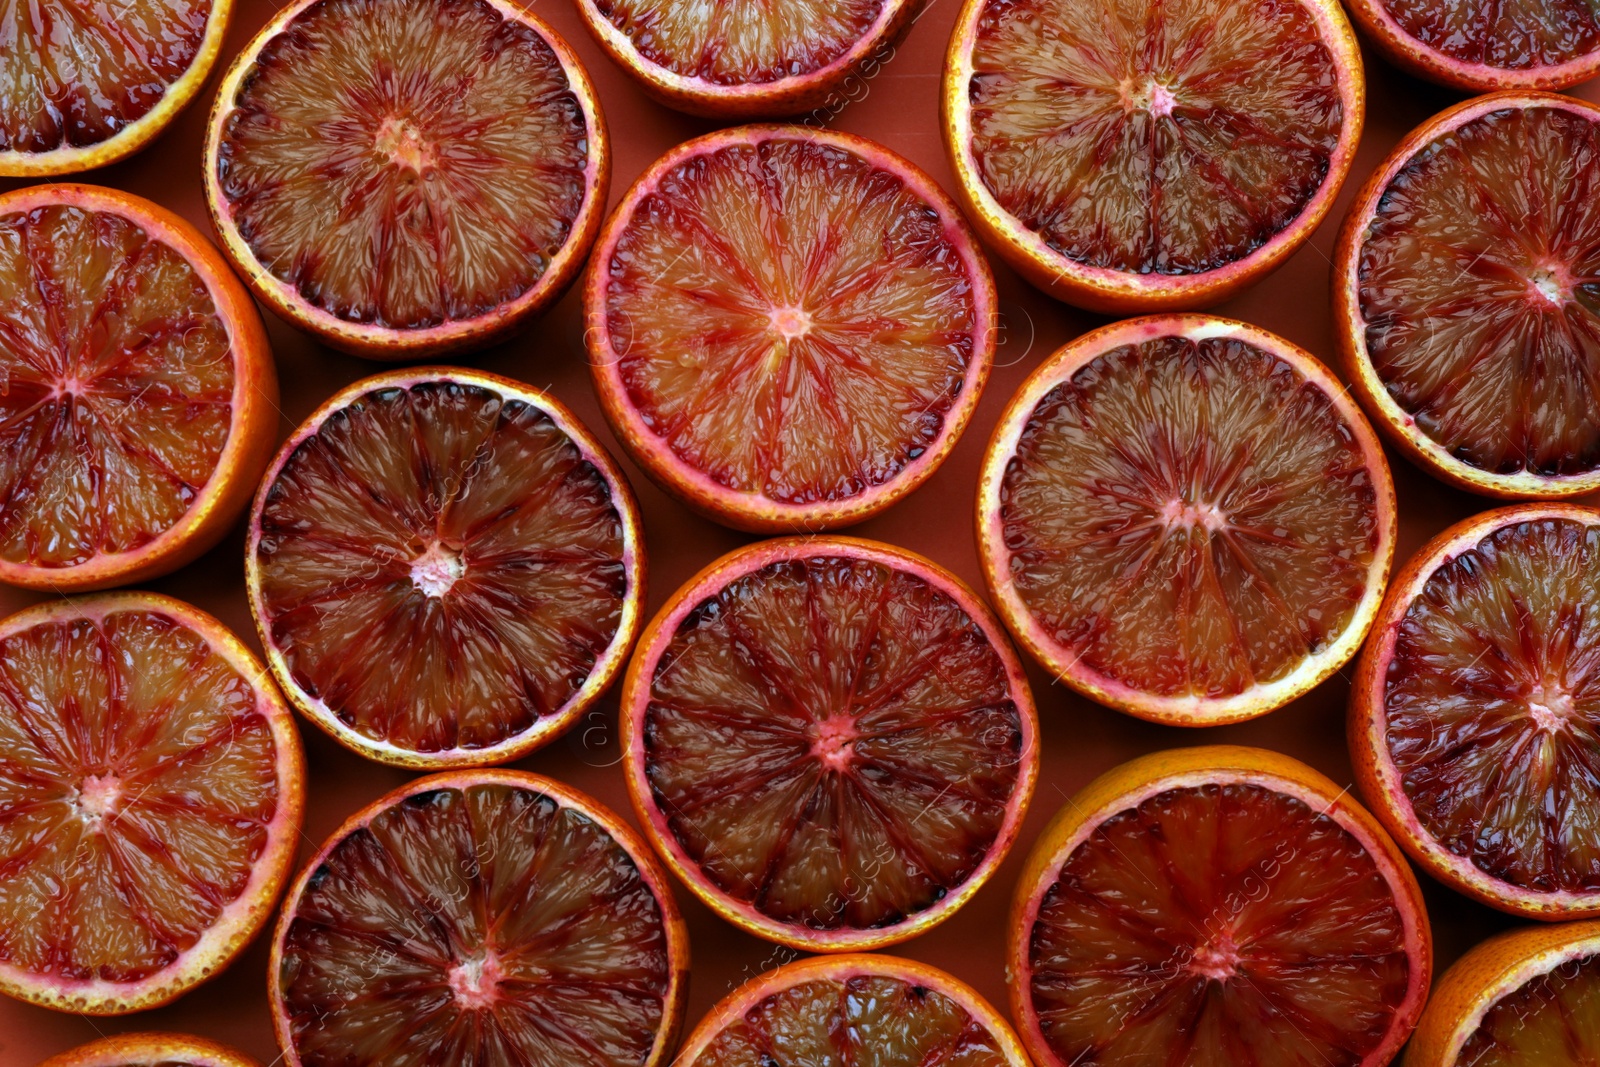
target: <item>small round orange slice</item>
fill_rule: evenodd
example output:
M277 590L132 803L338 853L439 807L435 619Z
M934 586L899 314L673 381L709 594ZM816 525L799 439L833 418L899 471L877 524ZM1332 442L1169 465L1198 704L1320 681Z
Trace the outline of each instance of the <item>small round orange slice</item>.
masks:
M41 1063L37 1067L260 1067L254 1059L210 1040L185 1034L149 1032L117 1035L101 1039L57 1055Z

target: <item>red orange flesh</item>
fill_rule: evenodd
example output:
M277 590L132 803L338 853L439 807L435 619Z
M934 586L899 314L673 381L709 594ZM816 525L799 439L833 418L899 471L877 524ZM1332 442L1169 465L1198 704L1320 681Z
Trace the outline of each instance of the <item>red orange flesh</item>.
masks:
M37 1067L260 1067L255 1060L210 1040L184 1034L149 1032L115 1035L101 1039L49 1058Z
M1351 0L1349 7L1353 18L1386 58L1408 72L1453 88L1478 93L1506 89L1564 89L1600 73L1600 12L1580 0L1405 0Z

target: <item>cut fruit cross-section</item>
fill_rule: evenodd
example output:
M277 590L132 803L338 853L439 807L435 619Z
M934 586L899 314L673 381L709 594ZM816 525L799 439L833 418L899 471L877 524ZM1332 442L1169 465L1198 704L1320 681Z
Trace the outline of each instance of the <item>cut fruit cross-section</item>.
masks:
M96 1015L120 1014L165 1004L227 966L267 922L294 856L303 810L304 770L292 718L258 661L220 623L189 605L154 594L128 593L46 603L0 621L0 964L0 992L53 1009Z
M150 1032L125 1034L107 1037L57 1055L41 1063L37 1067L260 1067L255 1060L210 1040L182 1034Z
M1487 512L1443 531L1411 560L1391 584L1360 665L1351 698L1350 741L1357 782L1373 811L1425 869L1453 888L1501 910L1547 920L1600 914L1600 840L1594 830L1600 795L1600 510L1558 505L1528 505Z
M1352 162L1364 119L1364 79L1354 34L1336 0L1135 0L1115 6L1060 0L966 0L951 37L942 90L943 132L962 203L979 232L1026 278L1056 297L1092 310L1117 313L1198 308L1215 304L1270 273L1308 239L1331 206Z
M1157 1062L1177 1067L1224 1064L1228 1067L1382 1067L1393 1059L1416 1023L1429 988L1432 941L1421 895L1404 857L1375 821L1330 780L1290 757L1258 749L1218 746L1154 753L1108 771L1069 802L1042 833L1019 881L1011 920L1007 978L1021 1036L1039 1067L1142 1067Z
M638 508L620 470L571 413L552 397L519 383L478 372L434 368L393 372L355 383L326 402L286 442L257 495L247 547L246 584L271 669L300 711L346 746L372 759L405 766L457 767L510 761L544 744L572 724L618 675L642 623L644 560Z
M668 864L716 913L759 936L816 952L875 947L905 940L945 919L973 895L1003 859L1016 835L1037 774L1037 723L1026 681L1003 632L974 593L929 560L888 546L843 537L765 541L722 557L681 588L651 623L625 679L622 708L627 780L640 820Z
M224 250L261 300L279 315L334 347L375 359L413 358L484 346L501 339L556 300L575 277L600 223L609 181L608 142L594 93L575 54L545 24L511 0L300 0L280 12L238 57L221 84L205 147L205 192Z
M1600 74L1600 9L1586 0L1350 0L1349 9L1356 22L1387 59L1410 73L1450 87L1474 93L1514 89L1565 89Z
M1338 242L1333 275L1336 332L1352 387L1379 426L1404 453L1433 475L1468 491L1505 498L1574 496L1600 489L1600 107L1559 95L1510 92L1472 99L1429 120L1403 140L1353 201Z
M889 956L852 954L802 960L771 970L742 985L713 1007L687 1040L676 1062L683 1067L814 1067L837 1064L860 1064L875 1067L1030 1067L1027 1057L1006 1021L969 986L950 975L927 965Z
M929 478L960 437L989 371L996 342L995 295L987 266L958 213L929 178L906 160L858 137L795 126L757 126L719 132L685 143L655 163L622 199L597 244L585 289L586 332L597 393L618 439L651 477L690 506L724 524L760 532L811 532L855 523L885 509Z
M980 482L977 523L985 574L1005 620L1026 647L1062 681L1101 703L1154 721L1198 727L1246 719L1278 708L1336 672L1358 649L1380 601L1393 552L1396 502L1389 471L1374 433L1339 384L1314 358L1278 337L1237 322L1196 315L1131 319L1077 338L1040 366L1013 399L988 446Z
M687 937L661 871L646 847L618 817L582 794L536 775L507 771L475 771L425 777L389 794L351 818L325 843L286 898L272 950L270 994L275 1025L287 1067L490 1067L580 1063L588 1067L658 1067L677 1040L687 982Z
M111 189L53 183L0 195L0 478L0 581L57 592L80 591L146 580L172 571L214 545L240 516L271 453L278 426L276 374L258 312L217 251L185 221L153 203Z

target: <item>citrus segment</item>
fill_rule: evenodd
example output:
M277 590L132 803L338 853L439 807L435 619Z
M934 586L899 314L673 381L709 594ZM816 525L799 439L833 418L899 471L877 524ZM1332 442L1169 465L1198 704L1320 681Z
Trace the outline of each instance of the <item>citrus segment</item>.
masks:
M677 1061L685 1067L812 1067L817 1064L858 1063L884 1067L921 1067L938 1063L969 1067L1027 1067L1028 1061L1009 1026L976 992L946 973L912 961L877 955L846 955L803 960L783 966L751 980L716 1004L691 1035Z
M507 379L457 369L392 372L356 383L326 402L285 444L258 494L247 551L247 584L270 667L300 710L342 743L369 758L410 766L464 766L512 760L547 742L582 714L619 672L639 626L644 577L638 509L620 471L575 417L553 398Z
M1133 714L1182 725L1205 725L1251 717L1281 705L1337 670L1356 650L1377 607L1392 554L1395 504L1388 470L1373 433L1331 376L1312 357L1268 333L1223 319L1153 316L1094 331L1061 349L1024 384L999 424L986 456L979 494L978 530L986 575L1012 631L1062 680L1097 700Z
M655 1067L672 1046L681 1017L687 969L687 938L659 870L641 842L615 816L588 798L550 780L519 772L469 772L421 779L389 794L347 821L309 864L286 900L273 947L270 991L277 1033L289 1067L382 1063L391 1067L464 1067L581 1062L599 1067Z
M650 626L628 673L623 698L629 786L642 821L669 864L716 912L761 936L814 951L894 944L944 919L979 888L1008 851L1032 789L1038 762L1034 710L1021 670L998 628L974 595L947 573L911 553L849 539L789 539L758 544L723 557L678 591Z
M1352 0L1349 6L1354 19L1388 59L1413 74L1455 88L1478 93L1501 89L1562 89L1586 80L1600 72L1600 11L1580 0L1497 0L1492 5L1478 0Z
M1336 785L1293 759L1259 750L1217 747L1156 753L1108 772L1071 801L1042 834L1018 884L1008 967L1014 1009L1025 1042L1040 1065L1230 1064L1234 1067L1280 1067L1287 1064L1379 1067L1392 1059L1422 1011L1431 963L1427 922L1419 892L1401 855L1370 816L1347 800Z
M1433 118L1404 140L1354 202L1342 236L1335 274L1335 296L1343 346L1358 395L1404 450L1435 475L1469 490L1500 496L1561 496L1600 488L1600 218L1591 189L1600 188L1600 108L1563 97L1507 93L1471 101Z
M591 89L577 60L551 30L520 7L497 0L303 0L277 17L238 58L221 87L207 145L206 184L212 215L229 255L266 304L329 343L374 358L399 358L487 344L554 300L574 276L600 219L608 171L606 139Z
M258 314L219 256L187 223L149 201L90 186L52 184L0 195L0 410L0 581L68 592L136 581L169 572L215 543L241 512L271 449L277 423L275 374Z
M1413 559L1390 589L1353 693L1350 727L1359 783L1375 811L1425 867L1457 889L1506 910L1553 920L1600 913L1600 855L1593 813L1600 805L1595 765L1600 726L1600 511L1544 506L1491 511L1445 531Z
M91 1014L116 1014L164 1004L225 967L265 924L294 852L302 813L303 779L299 746L288 712L253 657L212 618L169 598L139 592L54 603L23 611L0 624L0 875L0 991L48 1007Z
M607 415L630 454L663 486L722 523L753 530L820 529L856 522L888 506L929 477L964 429L988 371L995 343L994 294L988 270L955 210L924 173L880 147L848 135L791 127L746 127L693 140L660 159L631 189L608 223L594 256L585 304L595 383Z
M46 1060L38 1067L258 1067L256 1061L212 1041L183 1034L150 1032L118 1035L100 1039Z
M1204 306L1263 276L1306 240L1329 208L1350 165L1363 118L1363 82L1355 40L1338 5L1321 0L1135 2L1111 8L1050 0L968 0L954 30L946 66L943 104L947 146L968 213L1017 270L1061 299L1100 311L1129 311Z

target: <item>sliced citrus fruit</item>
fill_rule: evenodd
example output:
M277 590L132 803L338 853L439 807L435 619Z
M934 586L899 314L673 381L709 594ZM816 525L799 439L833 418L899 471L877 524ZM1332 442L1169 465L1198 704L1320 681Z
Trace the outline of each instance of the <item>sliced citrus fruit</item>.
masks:
M144 580L170 572L216 544L243 511L271 452L278 424L276 375L256 306L217 252L185 221L153 203L122 192L84 185L52 184L0 195L0 577L0 581L59 592L93 589Z
M1003 631L974 593L935 563L901 549L849 538L790 538L751 545L720 558L679 589L651 623L628 670L621 701L627 781L640 821L668 864L708 906L733 923L762 937L813 951L838 951L899 943L946 919L977 891L1003 859L1016 836L1038 772L1037 727L1031 694Z
M26 4L9 5L0 42L0 176L27 177L65 174L107 165L133 154L158 135L197 94L217 58L230 16L231 0L133 0L114 4L63 0L31 0Z
M1586 1067L1600 1061L1600 923L1588 922L1519 929L1493 937L1468 952L1441 976L1407 1051L1406 1067Z
M1352 691L1349 730L1357 781L1374 812L1427 871L1457 890L1505 911L1551 920L1600 914L1600 844L1594 829L1600 793L1600 510L1559 505L1527 505L1491 511L1451 527L1425 546L1397 575L1382 605Z
M0 992L57 1010L99 1015L123 1013L164 1004L223 969L266 924L295 852L303 810L304 769L292 718L266 674L248 650L214 618L171 598L145 593L119 593L38 605L0 623Z
M571 412L545 392L493 375L447 367L385 373L356 383L327 400L284 444L257 495L247 546L246 583L269 665L292 702L313 722L355 752L383 762L416 767L472 766L518 759L568 728L619 674L640 627L645 575L639 511L621 471Z
M1358 25L1386 58L1408 72L1444 85L1475 93L1507 89L1563 89L1600 74L1600 9L1583 0L1353 0L1347 6Z
M585 291L585 316L595 385L609 422L628 451L653 479L692 507L725 524L754 531L819 530L857 522L888 507L930 477L961 435L988 374L996 341L995 295L989 270L959 214L929 177L908 161L860 137L796 126L752 126L714 133L682 144L646 170L611 216L596 247Z
M1335 0L1137 0L1111 8L1062 0L966 0L951 37L942 90L943 133L963 206L982 235L1024 277L1058 298L1092 310L1118 312L1190 309L1215 304L1270 273L1309 238L1329 209L1350 167L1364 120L1364 78L1354 34Z
M1270 333L1229 320L1197 316L1160 316L1126 321L1086 334L1059 350L1025 382L996 427L982 468L976 524L984 571L1003 618L1025 646L1062 681L1095 700L1150 720L1194 727L1236 721L1269 712L1318 684L1343 666L1361 644L1381 598L1395 539L1395 494L1376 436L1336 380L1312 356Z
M684 1067L816 1067L837 1064L869 1064L875 1067L1031 1067L1010 1025L974 990L953 976L923 963L881 955L849 954L799 960L771 970L741 985L712 1008L688 1038L676 1061Z
M766 3L749 0L706 5L679 0L578 0L577 7L588 29L608 55L656 99L687 113L731 120L795 115L820 108L839 109L862 93L861 87L893 56L895 44L922 7L922 0L847 0L843 4L804 0Z
M151 1032L119 1035L104 1038L60 1054L41 1063L37 1067L259 1067L256 1061L238 1052L210 1040L183 1034Z
M353 816L320 849L287 896L273 943L269 996L287 1067L381 1064L387 1067L494 1067L580 1063L593 1067L653 1067L666 1061L681 1022L688 966L686 933L661 871L646 846L618 817L590 798L549 779L514 771L475 771L438 775L408 783Z
M1125 763L1092 782L1063 808L1041 835L1019 881L1011 920L1007 978L1022 1039L1040 1067L1140 1067L1152 1063L1246 1067L1381 1067L1392 1060L1416 1023L1429 987L1432 940L1420 890L1402 855L1375 820L1332 782L1297 760L1260 749L1218 746L1160 752Z
M1470 491L1508 498L1571 496L1600 489L1600 150L1600 107L1566 97L1534 92L1477 97L1437 115L1406 137L1353 200L1340 237L1333 272L1336 332L1352 386L1374 419L1402 451L1434 476Z
M205 195L224 250L261 300L276 313L332 346L374 359L401 359L481 347L504 337L558 298L577 274L600 223L609 181L609 146L596 97L578 58L544 22L509 0L300 0L281 11L237 58L222 82L205 145Z

